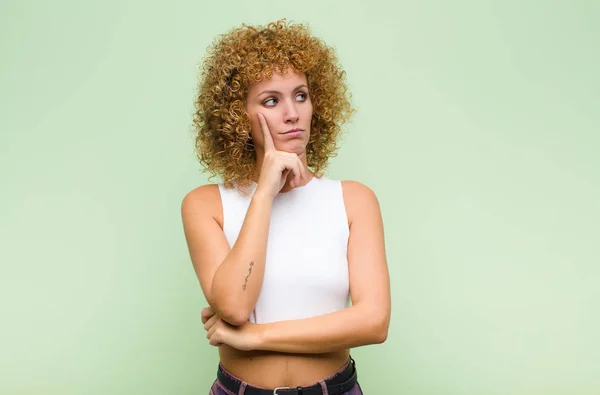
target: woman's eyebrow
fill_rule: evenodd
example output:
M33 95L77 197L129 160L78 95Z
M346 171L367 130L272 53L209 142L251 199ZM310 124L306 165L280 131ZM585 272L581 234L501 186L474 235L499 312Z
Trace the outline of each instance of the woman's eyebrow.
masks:
M256 96L259 96L266 93L273 94L281 94L281 92L276 90L266 90L261 92ZM304 84L298 86L292 91L296 91L303 87L305 88L309 88Z

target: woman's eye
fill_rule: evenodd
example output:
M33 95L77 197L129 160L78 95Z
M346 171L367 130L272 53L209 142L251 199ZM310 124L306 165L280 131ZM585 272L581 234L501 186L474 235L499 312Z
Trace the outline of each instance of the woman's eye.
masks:
M268 107L273 107L276 103L276 99L272 98L267 100L263 103L263 104Z
M307 97L307 94L305 93L301 93L297 95L297 97L299 100L300 101L306 101Z

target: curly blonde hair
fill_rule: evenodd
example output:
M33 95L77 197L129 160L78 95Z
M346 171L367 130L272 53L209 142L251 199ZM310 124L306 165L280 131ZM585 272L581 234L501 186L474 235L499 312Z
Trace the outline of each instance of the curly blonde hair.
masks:
M346 74L341 68L333 49L317 38L311 35L307 27L301 24L289 24L283 19L264 26L253 26L243 25L219 36L208 48L208 55L202 63L193 123L196 143L196 154L202 166L214 176L219 175L226 186L247 186L257 176L255 149L249 134L250 120L244 108L249 84L273 77L273 72L286 70L291 67L295 71L306 75L313 106L310 137L306 150L307 166L319 176L327 166L329 158L335 156L341 127L350 117L354 111L350 104L350 96L345 81Z

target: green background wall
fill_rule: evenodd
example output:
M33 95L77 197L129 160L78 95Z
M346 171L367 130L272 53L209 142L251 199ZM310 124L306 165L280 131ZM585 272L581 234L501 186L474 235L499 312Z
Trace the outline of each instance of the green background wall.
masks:
M188 257L180 220L180 202L186 192L207 181L195 160L190 126L197 66L213 36L242 23L261 24L284 17L311 25L313 32L335 47L345 68L358 112L346 131L342 149L330 168L329 177L363 181L378 193L384 215L393 297L393 314L388 342L354 350L365 394L436 395L440 394L565 395L600 394L600 156L600 7L597 1L253 1L121 1L3 1L0 6L0 175L0 393L13 395L206 394L216 374L217 352L205 340L199 312L205 304Z

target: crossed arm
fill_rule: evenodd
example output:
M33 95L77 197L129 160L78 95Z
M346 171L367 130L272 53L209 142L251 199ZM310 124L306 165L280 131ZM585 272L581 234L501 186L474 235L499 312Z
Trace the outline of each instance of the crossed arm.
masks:
M224 343L242 350L261 350L292 353L326 353L371 344L382 343L386 339L390 320L391 308L389 276L386 259L382 216L376 196L370 189L360 183L345 181L343 185L344 197L349 220L350 234L348 244L348 257L350 290L352 302L352 306L336 312L309 318L262 324L253 324L249 322L227 322L213 306L203 311L203 320L210 344L217 346Z

